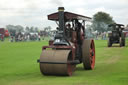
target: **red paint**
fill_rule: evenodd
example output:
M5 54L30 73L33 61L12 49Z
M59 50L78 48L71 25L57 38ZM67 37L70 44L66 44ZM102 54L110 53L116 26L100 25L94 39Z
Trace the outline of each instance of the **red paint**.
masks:
M49 40L49 46L52 46L54 41L55 40Z
M92 40L91 43L90 53L90 57L91 69L94 69L95 63L95 51L94 40ZM93 57L92 55L93 52Z
M9 33L8 30L5 30L5 37L9 37Z
M0 34L2 34L2 36L7 37L9 36L9 33L7 29L1 28L0 29Z
M72 72L72 68L71 64L67 64L67 71L69 76L71 76L73 71Z

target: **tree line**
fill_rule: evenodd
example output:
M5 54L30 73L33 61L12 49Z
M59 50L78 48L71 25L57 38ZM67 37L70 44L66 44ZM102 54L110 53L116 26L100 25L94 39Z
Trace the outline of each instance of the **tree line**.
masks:
M6 30L7 28L9 32L12 33L25 32L30 33L34 33L42 31L47 31L45 32L51 31L52 28L50 26L46 27L45 27L41 30L37 27L32 26L32 27L25 26L27 27L24 28L23 26L19 25L6 25Z

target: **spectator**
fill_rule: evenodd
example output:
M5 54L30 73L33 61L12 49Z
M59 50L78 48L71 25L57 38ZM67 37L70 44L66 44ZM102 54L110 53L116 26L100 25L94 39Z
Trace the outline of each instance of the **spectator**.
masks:
M40 37L41 38L39 34L38 36L38 40L40 41Z

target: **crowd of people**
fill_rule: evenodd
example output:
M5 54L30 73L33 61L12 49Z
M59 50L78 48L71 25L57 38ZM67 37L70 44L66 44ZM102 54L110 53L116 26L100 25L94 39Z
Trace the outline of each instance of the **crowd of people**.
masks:
M24 33L18 32L20 33L11 33L10 36L10 41L12 42L16 41L14 42L27 41L40 41L41 39L40 34L38 33Z

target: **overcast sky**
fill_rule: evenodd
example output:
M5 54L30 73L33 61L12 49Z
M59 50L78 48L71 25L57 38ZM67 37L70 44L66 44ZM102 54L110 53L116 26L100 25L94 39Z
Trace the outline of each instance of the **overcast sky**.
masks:
M60 6L64 6L66 11L68 11L84 15L91 17L97 12L99 11L103 11L109 13L117 23L128 24L128 0L0 0L0 28L3 27L4 27L9 24L16 25L21 25L25 27L26 26L34 26L42 28L48 26L55 27L54 23L52 21L48 21L47 19L47 15L57 11L57 8Z

